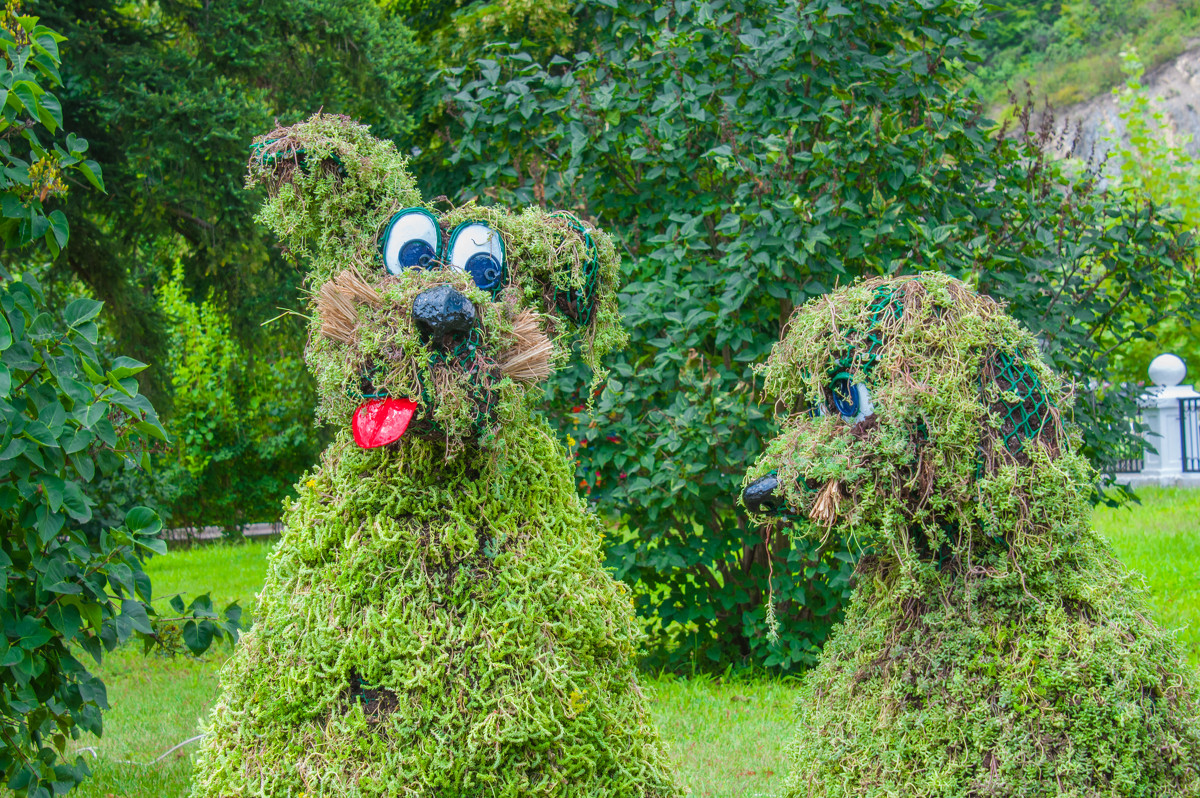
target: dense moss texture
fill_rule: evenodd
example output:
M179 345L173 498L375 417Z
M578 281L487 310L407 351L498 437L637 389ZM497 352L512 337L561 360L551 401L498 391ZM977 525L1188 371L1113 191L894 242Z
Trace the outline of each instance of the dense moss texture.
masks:
M470 382L430 378L431 369L459 375L480 361L439 359L417 339L404 304L422 287L450 282L472 298L480 320L477 358L510 345L507 334L517 314L534 309L561 359L570 352L571 321L545 300L556 280L570 283L577 238L536 209L515 216L491 209L458 209L440 219L449 226L465 218L490 220L504 236L514 282L494 299L440 265L386 277L374 240L394 212L418 201L400 155L343 118L317 117L285 133L304 157L265 159L260 151L250 173L271 188L263 215L312 266L314 293L351 265L384 301L363 305L349 341L330 340L315 316L308 355L321 380L323 413L342 429L286 511L284 536L272 552L253 627L221 674L223 691L195 766L194 798L258 796L671 796L679 794L635 675L639 632L627 589L601 568L601 528L575 493L572 465L545 423L529 415L537 386L500 375L486 388L500 398L483 425L471 414L439 414L439 403ZM359 387L357 369L369 362L376 386L397 395L419 390L430 434L408 434L385 448L360 449L346 431ZM592 231L607 262L591 325L581 331L589 357L620 340L613 300L615 258L605 236Z
M1059 380L1040 360L1035 340L993 302L946 276L926 274L916 278L865 281L809 303L798 310L765 367L766 386L785 425L747 476L747 482L776 471L786 503L784 515L798 538L849 539L863 550L847 617L827 644L799 699L786 793L791 796L1200 796L1200 733L1195 680L1172 637L1149 621L1142 580L1122 566L1089 524L1088 488L1094 476L1061 421L1069 401ZM841 374L868 389L875 412L847 420L836 411L830 385Z

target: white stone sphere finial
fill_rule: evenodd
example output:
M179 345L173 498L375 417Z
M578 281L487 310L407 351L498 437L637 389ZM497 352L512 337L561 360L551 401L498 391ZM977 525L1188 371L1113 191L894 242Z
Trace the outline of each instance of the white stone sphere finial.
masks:
M1152 361L1148 369L1150 379L1156 386L1175 386L1180 384L1186 376L1187 372L1186 365L1183 360L1174 354L1166 353L1158 356Z

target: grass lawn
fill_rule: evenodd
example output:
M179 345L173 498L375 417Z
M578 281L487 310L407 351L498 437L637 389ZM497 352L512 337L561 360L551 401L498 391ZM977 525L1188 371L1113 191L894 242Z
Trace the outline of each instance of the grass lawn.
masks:
M1143 504L1118 510L1100 509L1094 515L1094 525L1111 543L1122 562L1145 575L1155 613L1154 620L1162 626L1179 630L1179 640L1186 650L1193 667L1200 667L1200 490L1175 488L1171 489L1143 488L1138 491Z
M96 750L95 777L76 794L90 798L174 798L187 795L193 744L186 745L154 764L148 764L176 744L193 737L217 693L216 676L228 649L220 649L203 658L144 656L132 649L109 654L101 670L113 709L106 715L103 739L81 741ZM646 679L655 692L652 710L686 783L696 797L743 798L779 795L785 768L781 749L790 735L790 706L795 690L794 680L679 678L668 676ZM1095 525L1113 544L1123 562L1145 574L1159 623L1178 630L1193 664L1200 666L1200 491L1142 489L1143 505L1119 511L1098 510ZM210 588L217 608L237 599L247 608L262 581L268 545L261 543L174 551L151 562L148 568L158 596L183 593L185 602Z

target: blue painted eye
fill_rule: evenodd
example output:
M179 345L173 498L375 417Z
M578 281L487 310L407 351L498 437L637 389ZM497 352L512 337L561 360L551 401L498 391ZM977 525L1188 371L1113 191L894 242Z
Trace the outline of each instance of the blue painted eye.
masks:
M470 274L478 287L485 290L490 290L496 287L501 279L502 266L490 253L477 253L469 258L464 269Z
M448 247L447 261L451 267L469 273L479 289L495 292L503 287L505 256L504 242L499 233L483 222L469 222L460 225L453 231Z
M411 240L400 248L400 263L403 268L426 268L431 260L435 259L435 253L433 247L423 240Z
M441 230L435 218L426 210L419 208L409 208L398 213L389 221L381 241L380 247L385 267L390 274L397 275L410 268L427 268L437 257L441 242Z
M852 423L859 421L873 414L873 408L868 390L863 383L852 383L848 375L840 374L831 382L830 391L834 408L845 421Z

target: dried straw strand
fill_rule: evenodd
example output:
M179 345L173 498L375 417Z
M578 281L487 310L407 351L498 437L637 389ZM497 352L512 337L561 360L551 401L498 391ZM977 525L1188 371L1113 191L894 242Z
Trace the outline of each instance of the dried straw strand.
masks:
M840 498L840 480L830 480L819 492L809 513L810 519L828 528L835 522L839 510Z
M316 310L321 321L320 326L321 334L333 340L349 344L354 344L357 321L356 304L351 297L341 291L331 282L326 282L317 293Z
M382 299L376 290L351 269L345 269L332 280L322 285L318 292L316 301L317 313L321 320L320 333L331 339L348 344L354 344L357 324L357 304L362 303L377 307L382 303Z
M353 269L345 269L332 280L336 287L355 300L369 305L373 307L379 307L382 303L382 298L376 289L368 283Z
M515 342L505 353L499 364L501 371L506 375L517 381L533 383L546 379L551 373L550 357L552 350L552 343L543 331L538 314L529 310L524 310L514 322L513 331Z

